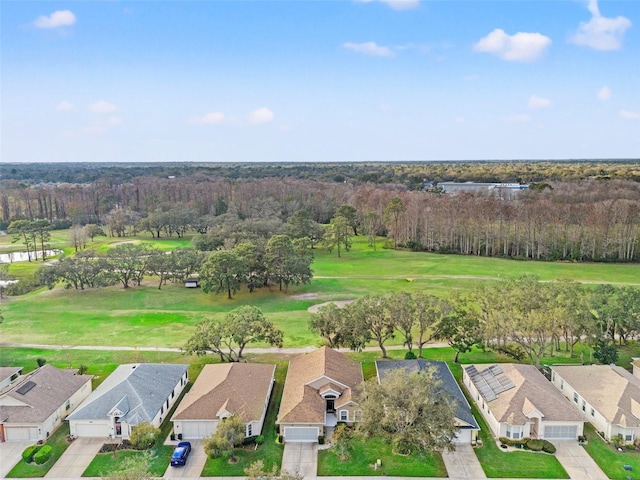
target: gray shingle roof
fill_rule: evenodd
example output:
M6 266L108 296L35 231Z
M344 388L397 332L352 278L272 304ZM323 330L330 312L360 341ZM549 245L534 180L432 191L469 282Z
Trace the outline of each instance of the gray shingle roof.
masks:
M187 370L189 365L169 364L126 364L118 367L83 403L80 407L66 419L71 420L106 419L114 408L118 408L122 412L121 419L129 424L134 425L143 421L151 421L155 416Z
M375 361L376 365L378 380L382 381L386 375L392 371L400 368L404 368L410 372L417 372L426 371L430 368L435 368L435 378L442 381L442 390L455 399L457 404L456 417L463 422L468 424L475 429L479 429L479 426L471 411L471 408L449 368L446 362L417 359L418 360L401 360Z

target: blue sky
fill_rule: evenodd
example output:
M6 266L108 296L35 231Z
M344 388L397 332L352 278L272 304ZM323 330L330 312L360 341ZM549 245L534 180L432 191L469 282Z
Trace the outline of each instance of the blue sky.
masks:
M640 1L519 0L501 1L340 0L328 1L79 1L75 2L2 0L1 24L2 162L97 161L383 161L505 159L640 158Z

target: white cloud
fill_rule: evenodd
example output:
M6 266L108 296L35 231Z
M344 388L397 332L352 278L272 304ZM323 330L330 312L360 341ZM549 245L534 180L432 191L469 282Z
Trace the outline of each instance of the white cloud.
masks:
M620 110L619 114L620 118L627 120L639 120L640 118L640 113L624 110Z
M393 51L389 48L384 46L380 46L371 41L369 42L357 43L347 42L342 45L343 48L362 54L371 56L390 57L394 56Z
M107 118L106 124L109 126L117 126L121 124L122 122L121 118L120 118L116 116L111 116Z
M418 8L420 5L420 0L378 0L379 2L387 5L391 8L398 11L407 10L412 10ZM361 3L370 3L376 0L355 0L356 2Z
M604 51L617 50L621 48L623 36L626 30L632 26L632 22L628 18L621 16L613 18L603 17L600 13L598 6L597 0L589 0L588 9L593 17L587 22L581 22L576 33L569 40L576 45L586 46L598 50Z
M113 113L113 112L117 111L117 106L103 100L99 100L89 105L89 110L94 113L101 114Z
M531 62L540 58L545 52L552 42L550 38L539 33L535 33L519 32L513 35L508 35L501 29L496 29L473 45L474 52L482 52L494 54L506 61L514 61Z
M59 102L56 106L56 110L64 112L69 112L75 109L74 105L70 102L65 100Z
M508 123L519 124L526 123L530 121L530 119L529 115L525 114L515 114L510 116L506 119Z
M225 116L223 112L212 112L198 117L192 117L189 121L190 124L197 125L201 125L205 124L210 125L217 125L222 124L225 120Z
M261 124L268 123L272 121L274 117L274 113L266 107L262 107L257 109L250 113L249 118L249 122L252 124Z
M541 109L548 108L552 106L552 102L548 99L534 95L529 98L528 105L529 109Z
M62 10L53 12L50 16L41 16L36 19L33 23L35 27L40 28L46 29L55 28L66 26L70 26L76 23L76 16L69 10Z
M603 101L609 100L612 96L612 92L610 88L606 86L604 86L598 90L597 95L597 99Z

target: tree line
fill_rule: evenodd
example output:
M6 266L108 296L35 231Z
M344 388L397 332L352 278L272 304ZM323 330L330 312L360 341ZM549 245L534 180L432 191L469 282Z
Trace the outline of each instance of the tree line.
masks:
M563 349L573 357L575 345L583 341L590 347L589 362L596 360L606 363L614 363L617 358L616 345L640 337L640 291L634 288L605 285L589 288L575 282L541 282L534 276L523 276L480 286L468 296L453 295L449 298L440 298L424 293L397 292L386 295L371 295L362 297L341 308L332 303L322 307L310 319L310 329L322 337L331 348L346 347L358 351L371 342L376 343L385 359L387 355L385 344L391 339L400 336L408 350L409 358L414 358L413 348L417 347L417 356L422 358L422 347L433 339L447 341L456 351L456 363L460 353L467 352L474 346L495 350L519 361L526 359L540 368L542 359Z

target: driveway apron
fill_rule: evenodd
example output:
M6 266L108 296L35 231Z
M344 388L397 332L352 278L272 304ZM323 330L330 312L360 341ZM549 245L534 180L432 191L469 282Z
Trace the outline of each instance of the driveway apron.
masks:
M318 445L315 443L285 443L282 464L282 469L291 473L297 472L302 475L304 479L315 479L317 476L317 459Z
M105 442L103 438L83 438L81 437L74 440L63 454L44 477L47 478L54 478L65 479L80 478L101 448Z
M17 442L6 442L0 443L0 478L5 478L7 474L21 459L22 452L29 446L35 443L32 441L19 441Z
M582 446L578 445L577 441L552 441L556 448L556 456L558 460L565 469L572 480L606 480L608 478L591 457Z
M444 451L442 456L449 478L454 479L485 479L486 476L476 455L471 445L467 444L456 444L456 450L452 452Z
M174 467L169 465L162 478L167 478L196 479L200 478L203 469L206 462L207 457L204 451L202 441L198 440L189 440L192 446L192 450L186 462L186 466Z

